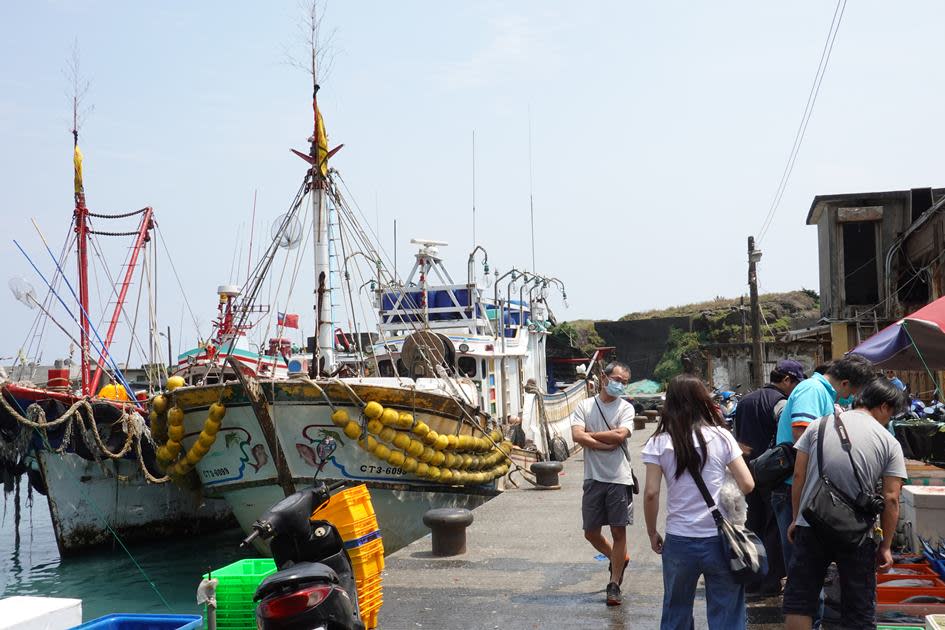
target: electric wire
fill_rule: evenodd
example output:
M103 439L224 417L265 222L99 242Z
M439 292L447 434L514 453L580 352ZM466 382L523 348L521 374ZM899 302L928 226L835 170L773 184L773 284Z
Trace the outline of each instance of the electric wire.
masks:
M817 69L799 126L796 132L793 144L786 163L778 186L770 207L759 232L758 241L761 242L770 227L779 208L798 157L806 132L820 89L845 10L846 0L838 0Z

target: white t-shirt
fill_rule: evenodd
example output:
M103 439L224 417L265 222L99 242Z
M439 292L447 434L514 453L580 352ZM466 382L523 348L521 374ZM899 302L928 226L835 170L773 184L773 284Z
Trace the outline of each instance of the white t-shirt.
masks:
M580 426L590 433L605 431L622 427L632 434L634 411L634 407L620 397L606 404L598 395L581 401L571 415L571 426ZM608 451L584 449L585 471L585 479L592 479L603 482L633 485L631 467L621 447ZM606 416L606 424L601 415L601 410Z
M670 435L665 432L650 438L644 446L642 453L643 463L660 465L667 485L667 508L666 533L681 536L701 538L717 536L718 531L713 518L697 486L688 472L676 479L676 458ZM703 481L717 505L727 465L743 454L733 435L727 430L717 427L702 426L700 430L706 442L707 461L702 471ZM694 431L691 438L701 454Z

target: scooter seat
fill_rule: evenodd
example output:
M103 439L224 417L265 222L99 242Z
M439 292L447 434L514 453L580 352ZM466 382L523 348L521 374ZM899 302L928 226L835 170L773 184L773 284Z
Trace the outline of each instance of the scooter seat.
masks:
M324 564L307 562L297 564L272 574L265 578L256 589L254 600L260 600L273 592L287 588L295 588L301 585L319 583L339 584L339 578L335 570Z

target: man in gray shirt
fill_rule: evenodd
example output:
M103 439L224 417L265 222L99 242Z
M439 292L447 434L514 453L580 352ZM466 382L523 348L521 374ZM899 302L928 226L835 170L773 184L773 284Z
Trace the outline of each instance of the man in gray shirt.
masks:
M899 514L899 497L901 486L907 475L901 446L885 428L892 416L906 406L905 394L886 379L877 379L864 387L854 409L840 415L851 446L849 455L843 448L834 417L826 416L811 423L796 444L797 453L793 487L793 512L795 520L788 531L795 547L784 595L784 610L787 630L810 630L827 568L832 561L837 563L840 578L842 627L851 629L874 628L876 577L876 568L887 568L892 564L891 545ZM882 540L878 547L872 535L857 545L843 546L829 541L807 523L802 514L819 482L817 442L819 431L824 431L823 454L823 473L836 488L852 499L861 493L874 494L881 482L884 507L881 517Z
M601 391L597 396L583 400L576 406L571 418L572 439L584 448L585 472L582 503L582 514L585 537L598 551L611 559L609 582L606 588L606 602L608 606L621 605L620 585L629 559L626 555L626 526L632 523L632 501L633 479L626 442L631 433L634 413L633 407L621 397L630 377L630 372L626 365L613 361L605 367ZM613 541L612 546L601 533L604 525L609 525Z

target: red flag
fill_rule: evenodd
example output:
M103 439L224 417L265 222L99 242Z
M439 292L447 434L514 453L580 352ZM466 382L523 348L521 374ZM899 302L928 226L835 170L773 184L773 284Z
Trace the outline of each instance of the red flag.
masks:
M299 325L299 315L297 314L278 312L278 318L277 325L287 328L293 328L298 329Z

